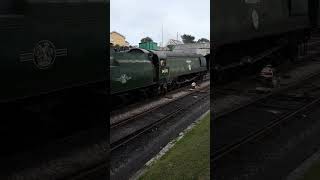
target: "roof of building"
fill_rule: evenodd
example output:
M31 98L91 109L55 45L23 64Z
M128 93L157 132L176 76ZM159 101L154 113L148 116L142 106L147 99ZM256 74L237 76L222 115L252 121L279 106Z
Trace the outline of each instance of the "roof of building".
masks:
M178 40L170 39L167 44L168 45L177 45L182 44L184 43Z
M181 49L210 49L210 43L190 43L186 44L179 44L175 46L175 48L176 50Z
M123 37L124 39L125 37L125 36L115 31L113 31L109 34L115 33Z

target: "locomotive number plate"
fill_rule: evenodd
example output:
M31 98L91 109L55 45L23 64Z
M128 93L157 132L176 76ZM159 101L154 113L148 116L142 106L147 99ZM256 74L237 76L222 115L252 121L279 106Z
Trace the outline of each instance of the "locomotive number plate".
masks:
M167 74L169 72L168 68L164 68L166 69L162 69L161 73L163 74Z

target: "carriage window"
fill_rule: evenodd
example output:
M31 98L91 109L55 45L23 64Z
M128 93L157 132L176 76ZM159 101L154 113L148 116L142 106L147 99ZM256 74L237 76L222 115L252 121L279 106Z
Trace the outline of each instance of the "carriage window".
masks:
M294 0L288 0L289 16L303 16L308 15L308 1Z
M22 0L1 0L0 3L0 13L1 15L12 14L23 14L25 5L25 2Z
M110 65L113 65L114 63L114 59L111 55L110 57Z
M289 12L289 16L291 16L291 0L287 0L287 7Z
M130 50L129 53L140 54L144 54L144 52L139 49L132 49L134 50Z

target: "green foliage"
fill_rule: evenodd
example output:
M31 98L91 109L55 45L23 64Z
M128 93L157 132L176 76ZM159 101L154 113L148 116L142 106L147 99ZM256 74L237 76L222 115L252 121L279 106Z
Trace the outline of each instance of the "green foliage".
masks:
M195 41L194 42L195 37L191 35L190 35L185 34L181 36L183 43L186 43L184 44L189 43L194 43Z
M197 41L199 43L204 43L211 42L209 40L205 38L202 38Z
M173 45L167 45L167 46L170 50L171 52L173 50L175 46Z
M149 37L146 37L141 39L141 43L152 42L154 41Z

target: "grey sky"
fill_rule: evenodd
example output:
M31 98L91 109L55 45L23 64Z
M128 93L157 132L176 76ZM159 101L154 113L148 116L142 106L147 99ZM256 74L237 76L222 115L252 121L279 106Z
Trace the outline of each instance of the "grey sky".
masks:
M162 40L162 25L163 23L164 35L164 43L167 43L169 39L176 39L178 31L179 35L179 40L181 40L180 36L183 34L190 34L195 36L196 40L203 37L204 38L210 39L210 0L110 0L110 7L111 10L110 15L110 30L119 32L125 36L127 41L132 45L137 45L143 37L149 36L160 45Z

